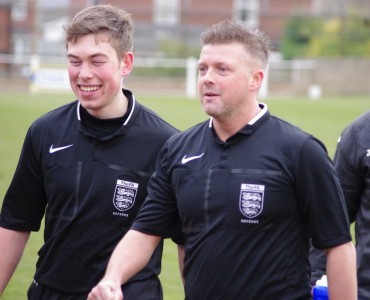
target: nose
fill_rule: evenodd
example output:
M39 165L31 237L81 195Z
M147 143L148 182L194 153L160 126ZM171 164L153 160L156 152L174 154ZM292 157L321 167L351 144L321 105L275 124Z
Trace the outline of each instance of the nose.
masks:
M212 69L208 69L204 71L199 73L199 79L198 77L199 82L206 84L210 84L214 82L214 76Z
M92 78L93 76L93 72L92 72L90 67L88 63L82 63L79 74L79 77L83 79Z

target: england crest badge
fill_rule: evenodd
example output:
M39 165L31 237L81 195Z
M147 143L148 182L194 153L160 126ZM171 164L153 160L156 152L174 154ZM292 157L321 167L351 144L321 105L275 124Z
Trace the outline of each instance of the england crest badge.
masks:
M263 209L264 195L265 185L247 184L241 184L241 188L239 202L239 208L241 212L245 217L249 218L253 218L257 216L261 213Z
M137 193L138 187L138 183L134 183L132 182L121 180L117 180L115 191L113 199L113 203L116 209L120 211L125 211L131 208L134 204Z

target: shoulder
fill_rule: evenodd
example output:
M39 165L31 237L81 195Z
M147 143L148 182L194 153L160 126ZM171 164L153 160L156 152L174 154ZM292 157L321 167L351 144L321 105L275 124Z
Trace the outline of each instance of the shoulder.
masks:
M343 133L347 133L346 132L357 135L360 134L366 130L366 131L370 129L370 111L367 112L361 115L349 124L343 131Z
M309 134L305 132L297 126L291 123L276 116L271 116L271 122L273 126L277 126L277 129L279 129L285 132L285 133L298 135L303 137L309 135Z
M210 120L206 120L191 127L173 136L169 141L170 143L175 144L180 144L199 141L204 139L206 134L208 135L210 130L209 125Z
M135 118L138 123L137 126L141 126L153 131L156 132L161 131L159 132L164 132L170 135L171 135L178 132L179 130L174 127L152 110L136 101L137 116Z
M77 121L78 115L77 109L78 107L78 101L76 100L72 102L64 105L48 112L41 116L32 123L31 127L35 128L36 127L49 126L57 124L59 122L65 122L67 121L66 116L74 117Z
M311 135L311 134L306 132L297 126L276 116L271 116L271 117L268 123L267 133L270 137L284 141L287 145L298 144L304 144L307 140L311 139L318 140Z
M366 112L358 117L347 126L343 130L340 137L339 142L341 149L346 149L349 151L353 151L349 149L362 152L364 148L368 149L370 146L370 135L368 134L370 131L370 112Z
M188 129L173 135L167 140L163 148L163 152L166 153L170 156L176 157L176 153L182 152L184 150L186 151L190 149L197 149L202 146L206 144L206 139L210 136L209 121L205 121L194 126Z
M308 159L312 159L314 157L327 157L327 150L324 144L317 138L311 134L304 131L295 125L292 124L275 116L271 116L263 130L260 134L261 135L266 147L273 149L274 153L281 155L280 157L287 157L292 161L298 161L305 157Z
M196 125L188 129L173 135L166 141L159 155L160 160L163 167L170 168L178 161L180 156L184 153L188 153L189 151L192 153L204 152L204 147L207 147L207 140L211 135L209 125L209 120L204 122Z

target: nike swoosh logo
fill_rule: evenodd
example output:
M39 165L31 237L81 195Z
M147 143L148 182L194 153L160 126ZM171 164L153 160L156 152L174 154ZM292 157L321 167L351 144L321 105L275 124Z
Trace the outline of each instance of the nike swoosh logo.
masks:
M185 164L190 161L200 158L205 154L203 152L202 154L195 156L186 157L186 156L185 154L181 161L183 165L184 164Z
M70 145L69 145L61 147L53 148L53 145L50 146L49 153L51 154L58 151L66 149L74 145L72 144Z

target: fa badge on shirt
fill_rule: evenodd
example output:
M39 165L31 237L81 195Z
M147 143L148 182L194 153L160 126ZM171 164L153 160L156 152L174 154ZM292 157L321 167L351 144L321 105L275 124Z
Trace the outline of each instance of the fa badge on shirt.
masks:
M245 217L249 218L253 218L257 216L262 212L263 208L263 204L265 185L247 184L241 184L241 188L239 202L239 208L241 212Z
M131 208L134 204L138 188L138 183L135 183L127 181L121 180L117 180L115 191L113 199L114 206L120 211L125 211Z

